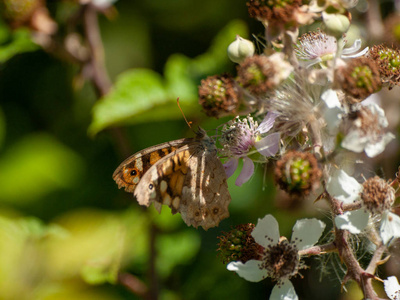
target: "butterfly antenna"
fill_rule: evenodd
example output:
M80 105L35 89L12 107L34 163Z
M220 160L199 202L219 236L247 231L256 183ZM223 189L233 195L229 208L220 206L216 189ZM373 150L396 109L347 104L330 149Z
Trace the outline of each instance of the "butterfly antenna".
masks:
M177 99L177 104L184 118L184 119L189 127L189 128L193 128L191 126L192 122L191 121L189 122L186 118L184 113L180 105L179 100L179 96Z

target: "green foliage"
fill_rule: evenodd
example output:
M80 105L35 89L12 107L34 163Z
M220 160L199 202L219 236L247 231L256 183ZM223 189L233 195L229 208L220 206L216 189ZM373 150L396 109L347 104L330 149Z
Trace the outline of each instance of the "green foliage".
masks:
M0 150L1 148L5 137L6 131L6 126L5 117L3 112L0 106Z
M10 31L4 23L0 21L0 63L2 63L13 57L15 55L25 52L33 51L38 49L38 46L32 41L30 32L28 29L22 28L14 31Z
M176 99L179 98L181 106L188 115L198 113L197 98L197 86L200 79L212 73L221 71L229 62L226 53L226 48L234 39L237 34L246 36L246 27L242 21L231 21L216 37L207 52L193 59L180 54L172 55L165 64L165 78L150 70L142 69L134 69L125 72L118 77L113 90L96 104L93 109L93 119L88 132L93 135L108 127L124 124L134 124L142 122L168 120L181 118L181 114L176 105Z
M2 155L0 157L0 181L2 184L0 191L0 201L11 203L25 204L36 200L58 189L72 188L81 177L83 171L81 158L73 151L62 144L53 137L44 133L39 133L26 136L17 142Z

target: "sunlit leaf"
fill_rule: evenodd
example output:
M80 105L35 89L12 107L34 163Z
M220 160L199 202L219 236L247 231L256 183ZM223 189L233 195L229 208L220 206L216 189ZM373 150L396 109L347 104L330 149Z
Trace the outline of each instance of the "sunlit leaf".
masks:
M128 226L125 218L117 214L108 213L98 210L87 210L74 211L59 218L58 223L70 233L68 238L63 239L49 245L49 251L48 262L50 267L58 276L69 277L81 276L88 284L99 284L107 282L115 283L121 264L125 261L130 259L135 251L135 241L129 242L131 227ZM137 227L141 228L139 217L132 221L136 221ZM138 239L142 238L137 233Z
M197 87L201 79L214 72L221 72L223 67L230 63L226 54L226 50L237 34L245 36L247 29L242 21L233 21L226 26L216 37L207 52L193 59L180 54L173 54L166 63L164 72L165 78L153 71L145 69L133 69L121 74L118 78L112 91L97 103L93 109L93 119L88 131L92 135L110 126L125 124L134 124L144 122L176 119L181 117L181 113L176 104L176 99L180 98L180 103L185 113L189 115L200 113L200 107L197 102Z
M0 216L0 299L29 299L33 292L35 286L41 285L44 281L49 280L46 266L46 250L45 245L50 240L57 239L61 239L67 235L66 231L62 228L56 225L46 225L36 218L20 218L12 219Z
M150 110L166 102L168 98L166 94L162 77L154 71L143 69L134 69L121 74L118 78L112 91L95 105L93 109L93 120L89 128L89 133L94 134L103 129L109 126L121 123L134 116L138 116L144 112Z
M81 159L78 155L51 136L44 134L34 134L26 137L19 141L8 149L0 158L0 181L2 184L0 191L0 201L17 203L21 204L31 202L37 200L41 197L57 189L64 188L69 188L73 186L78 182L82 175L83 168Z

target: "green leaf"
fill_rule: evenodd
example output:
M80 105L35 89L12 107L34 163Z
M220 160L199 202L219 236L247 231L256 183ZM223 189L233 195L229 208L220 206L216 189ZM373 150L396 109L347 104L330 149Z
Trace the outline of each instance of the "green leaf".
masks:
M0 107L0 149L2 145L5 137L6 131L6 125L5 116L2 109Z
M99 101L93 108L93 119L89 129L89 134L93 135L105 128L110 126L119 124L129 119L140 115L144 112L152 110L155 107L165 103L168 99L166 94L162 77L157 73L153 71L144 69L134 69L123 73L118 77L114 87L111 92Z
M180 98L180 104L185 113L191 116L201 113L198 103L197 86L202 78L214 72L220 72L230 63L225 50L238 34L246 37L247 33L246 25L241 21L232 21L217 35L208 51L204 54L192 59L180 54L171 55L166 63L164 71L165 79L156 72L146 69L135 69L127 71L119 76L112 91L94 105L92 122L89 128L89 134L94 135L107 127L125 124L134 124L152 121L171 120L181 118L181 113L176 104L176 99Z
M158 237L156 246L158 255L157 260L157 269L160 275L166 277L172 272L174 267L180 264L184 264L188 263L196 255L200 248L201 243L199 235L197 231L189 229L175 234L161 235Z
M81 158L71 150L59 142L53 137L46 134L34 134L26 137L19 141L8 149L0 158L0 180L1 184L0 195L0 201L12 203L17 203L22 204L38 200L43 196L57 189L73 187L80 180L83 169Z
M9 31L7 27L4 23L0 22L0 63L2 63L13 57L14 55L25 52L37 50L40 47L31 40L31 34L29 30L24 28L18 29L14 31Z

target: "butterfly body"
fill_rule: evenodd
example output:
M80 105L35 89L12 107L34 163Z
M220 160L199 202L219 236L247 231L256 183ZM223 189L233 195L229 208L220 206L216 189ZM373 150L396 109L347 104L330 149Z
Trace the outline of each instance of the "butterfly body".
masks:
M228 207L231 200L227 185L225 171L217 155L217 149L213 140L207 136L204 130L200 128L195 139L183 139L165 143L142 150L125 160L114 172L113 177L120 188L124 187L126 191L134 194L141 205L149 206L152 202L160 213L163 204L169 206L173 214L179 212L186 224L196 227L201 226L206 229L217 226L221 220L229 216Z

